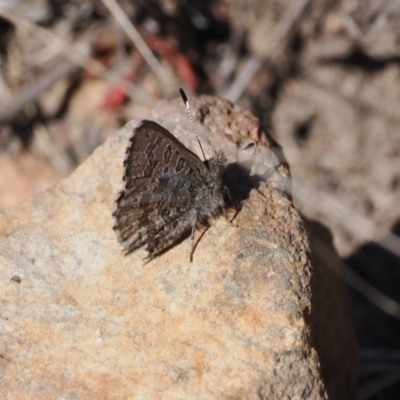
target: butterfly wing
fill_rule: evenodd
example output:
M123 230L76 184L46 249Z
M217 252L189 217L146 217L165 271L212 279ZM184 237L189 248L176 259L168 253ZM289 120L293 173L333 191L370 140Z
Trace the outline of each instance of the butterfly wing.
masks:
M172 229L179 225L179 221L185 221L185 229L192 219L187 216L193 208L198 190L205 185L202 176L207 173L206 168L199 158L182 144L169 132L158 124L152 121L142 121L131 138L124 162L125 170L124 177L125 187L117 200L117 209L113 214L117 220L114 229L128 253L147 243L151 249L151 243L159 239L160 233L168 230L169 225ZM181 227L180 231L186 230Z

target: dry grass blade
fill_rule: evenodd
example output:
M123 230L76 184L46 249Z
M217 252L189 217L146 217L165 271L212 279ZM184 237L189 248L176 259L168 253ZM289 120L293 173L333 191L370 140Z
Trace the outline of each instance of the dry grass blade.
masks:
M361 241L374 241L382 247L400 258L400 240L397 236L385 229L379 229L379 237L383 239L377 239L373 235L377 228L371 220L354 210L347 209L347 207L331 197L318 192L318 195L313 188L303 182L298 182L296 186L294 195L301 200L302 203L307 203L320 212L327 215L333 215L345 228Z
M8 8L0 4L0 16L9 21L16 26L37 35L42 42L47 44L52 43L58 48L59 53L63 56L72 64L82 67L92 75L105 79L107 82L114 83L120 78L120 74L108 71L102 64L88 55L88 51L82 50L82 48L88 48L88 43L84 42L73 46L69 45L65 40L57 36L52 32L18 16L14 15ZM21 94L21 98L17 98L13 103L8 105L7 108L1 110L0 116L4 119L5 114L14 114L21 104L22 98L30 100L35 99L32 93L34 87L39 86L34 90L39 93L40 86L37 82L28 88ZM64 70L73 67L65 65L66 66L60 66L60 70L56 69L47 76L43 77L42 88L48 87L48 82L52 80L54 84L53 76L60 77L65 75ZM121 89L131 98L134 87L130 82L125 82Z
M2 103L4 103L8 101L12 98L12 94L10 90L1 73L0 71L0 98L2 99Z
M247 61L245 65L239 73L229 89L224 93L221 94L222 97L230 101L235 102L238 100L252 78L260 68L263 60L257 56L253 56Z
M278 51L284 46L296 23L303 13L310 2L310 0L299 0L290 7L283 17L282 20L268 40L268 56L264 58L272 59L276 53ZM244 68L239 73L229 89L224 93L220 93L220 95L230 101L235 102L239 99L241 95L250 81L257 72L262 64L263 59L254 55L246 64Z
M58 171L61 176L67 176L69 172L73 169L73 163L65 151L58 147L56 142L54 142L46 128L46 126L40 123L36 124L34 129L35 139L36 145L41 153L45 155L50 161L54 168Z
M316 255L322 260L350 286L386 313L400 320L400 304L390 298L378 290L361 277L355 272L345 263L323 242L316 237ZM319 195L315 195L315 191L303 183L296 185L295 192L295 197L299 198L303 202L309 202L314 207L324 213L335 214L337 220L342 222L344 226L352 231L356 236L361 231L367 231L369 235L368 239L371 240L375 228L373 223L367 218L354 212L354 210L347 210L345 206L333 200L327 196L323 198ZM400 241L393 233L386 232L385 238L377 243L397 256L400 256ZM288 186L286 190L292 194L292 192Z
M11 22L13 24L18 28L22 28L28 31L34 32L39 37L42 42L47 44L51 42L60 49L58 51L73 63L83 67L98 77L104 73L105 69L101 64L90 57L87 52L81 50L77 50L77 46L71 46L61 38L57 36L52 32L14 14L5 7L0 4L0 16Z
M157 77L164 86L165 84L165 76L163 68L158 61L143 39L140 34L128 18L123 10L115 0L102 0L105 5L109 10L113 16L118 22L135 45Z
M26 103L36 100L41 94L52 86L56 82L63 77L71 74L77 69L76 65L69 62L64 62L41 77L33 82L25 88L13 98L12 98L6 103L0 107L0 123L11 120L19 113Z
M355 290L369 300L369 301L388 314L400 320L400 304L390 298L378 290L362 278L345 263L324 243L316 238L316 255L329 267L336 273L349 285Z

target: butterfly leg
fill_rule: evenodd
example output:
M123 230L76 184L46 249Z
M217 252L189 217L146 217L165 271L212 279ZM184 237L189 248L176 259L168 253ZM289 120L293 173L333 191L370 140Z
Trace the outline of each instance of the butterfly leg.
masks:
M195 240L194 242L195 236L195 232L196 228L195 223L192 227L191 238L191 245L190 258L190 262L194 261L193 260L193 255L195 247Z

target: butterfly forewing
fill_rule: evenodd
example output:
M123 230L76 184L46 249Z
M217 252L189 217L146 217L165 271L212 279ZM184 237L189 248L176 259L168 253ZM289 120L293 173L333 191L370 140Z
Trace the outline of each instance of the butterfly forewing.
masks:
M144 120L136 129L130 140L132 144L127 149L125 161L125 172L124 179L128 187L135 184L136 179L156 177L164 175L180 173L184 174L191 173L182 169L189 167L189 163L194 163L204 168L204 166L198 157L184 146L167 130L158 124L152 121Z
M128 253L146 244L151 257L156 255L174 243L187 231L194 228L196 224L199 204L199 193L207 193L208 185L214 178L207 166L194 154L175 138L172 134L155 122L145 120L135 129L126 152L124 163L125 170L124 174L125 188L117 199L117 209L113 214L116 219L115 230L120 240Z

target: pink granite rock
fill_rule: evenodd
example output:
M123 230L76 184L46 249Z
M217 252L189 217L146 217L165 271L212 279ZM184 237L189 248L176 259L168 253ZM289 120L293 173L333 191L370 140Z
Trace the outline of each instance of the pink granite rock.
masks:
M312 271L308 241L301 218L288 197L278 188L264 182L251 191L233 225L219 217L198 241L193 262L189 262L190 240L184 240L163 255L145 264L145 249L125 257L113 231L112 213L116 196L121 187L122 163L129 137L138 121L132 121L114 135L68 178L46 191L14 208L0 211L0 289L1 307L0 342L1 398L48 399L58 398L91 399L114 398L153 399L326 399L327 395L321 374L320 361L311 338L312 293L310 283ZM254 142L252 157L258 175L279 182L279 178L286 179L287 169L271 151L268 137L260 134L257 120L247 112L222 100L206 96L191 100L207 154L211 147L224 148L231 162L239 158L247 139ZM180 101L161 102L153 118L174 132L182 142L197 152L196 143ZM334 371L333 386L343 380L342 371ZM339 324L343 310L339 309L330 324ZM346 328L342 338L352 340L351 330ZM342 390L343 400L355 387ZM340 354L348 358L345 346ZM326 359L329 375L329 355Z

